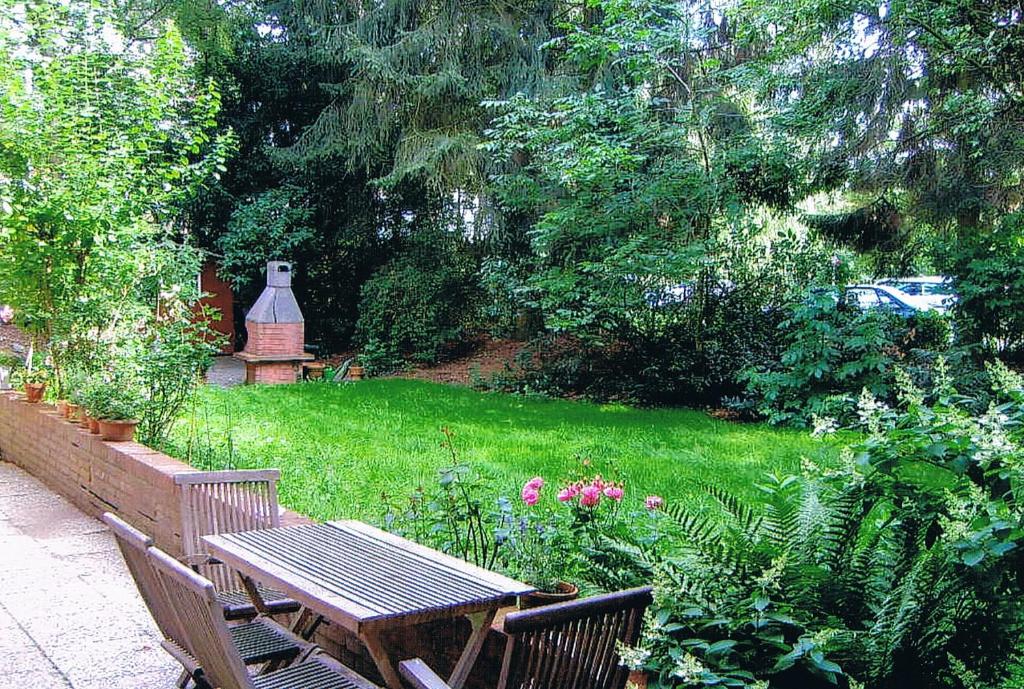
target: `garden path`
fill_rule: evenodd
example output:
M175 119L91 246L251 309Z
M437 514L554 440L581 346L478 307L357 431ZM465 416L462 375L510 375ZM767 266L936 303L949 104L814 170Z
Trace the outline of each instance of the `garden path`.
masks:
M177 666L159 646L159 635L125 567L113 538L102 523L88 516L19 468L0 460L0 594L0 688L33 687L56 689L166 689L176 686Z
M244 362L231 356L219 356L214 359L214 362L207 373L207 383L223 387L229 387L242 384L245 382L246 371Z

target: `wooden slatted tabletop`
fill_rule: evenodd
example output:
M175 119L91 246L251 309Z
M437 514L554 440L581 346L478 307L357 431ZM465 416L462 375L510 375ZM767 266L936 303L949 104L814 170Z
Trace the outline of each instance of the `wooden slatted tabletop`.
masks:
M532 587L356 521L340 521L203 537L212 555L244 576L279 590L317 614L356 633L367 645L390 686L398 679L381 648L375 648L380 630L469 615L474 623L474 635L455 674L467 674L484 635L495 612L508 598L532 591ZM459 685L465 678L457 675Z

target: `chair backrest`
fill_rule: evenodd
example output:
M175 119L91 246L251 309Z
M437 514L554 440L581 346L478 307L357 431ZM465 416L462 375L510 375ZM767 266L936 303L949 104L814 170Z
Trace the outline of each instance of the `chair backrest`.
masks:
M639 640L645 611L652 601L651 588L645 587L513 613L505 618L504 629L510 636L498 685L499 689L624 689L629 671L618 663L617 642L632 646Z
M134 580L139 591L153 618L164 637L186 651L185 636L172 609L148 557L147 550L154 545L152 539L117 516L108 512L102 518L114 535L129 571Z
M148 550L148 557L181 627L187 636L188 647L201 665L204 679L208 685L220 689L256 689L246 669L244 662L232 640L224 615L223 607L218 601L214 584L155 547Z
M238 588L231 571L226 566L215 564L203 564L203 559L208 556L208 550L202 540L202 536L278 527L280 523L277 496L278 469L182 473L175 475L174 480L179 487L182 521L182 546L187 559L197 566L197 570L212 581L219 591Z

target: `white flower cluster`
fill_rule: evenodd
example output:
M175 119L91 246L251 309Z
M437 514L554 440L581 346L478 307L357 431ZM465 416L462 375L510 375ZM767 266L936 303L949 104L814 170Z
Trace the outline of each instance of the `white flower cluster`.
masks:
M1013 466L1020 464L1020 450L1010 438L1006 430L1010 421L1009 417L993 405L984 415L979 418L971 437L972 443L976 446L975 457L982 467L988 468L996 462Z
M1005 396L1016 398L1024 394L1024 378L1018 373L1012 370L999 360L995 362L986 364L986 368L992 383L993 389L997 392Z
M940 522L943 532L943 539L949 542L954 542L968 537L971 533L970 523L987 508L988 501L981 487L970 482L965 491L959 492L945 491L945 501L948 514L940 517Z
M882 423L885 417L890 414L891 410L889 406L885 403L880 401L865 388L861 392L858 403L858 414L861 424L865 426L870 434L877 435L882 429Z
M673 675L681 680L685 683L694 683L698 682L706 669L699 659L689 653L684 653L678 660L673 671Z
M811 642L819 649L827 648L830 642L840 634L840 630L832 628L824 628L813 633L810 637Z
M759 587L765 591L777 591L781 590L781 578L786 566L786 558L784 555L777 558L773 559L771 566L760 574L756 580Z
M646 648L629 646L617 641L616 646L617 652L620 659L620 665L634 671L642 669L645 664L651 657L651 651Z
M831 417L820 417L817 415L812 415L812 436L817 438L836 433L839 428L837 420Z

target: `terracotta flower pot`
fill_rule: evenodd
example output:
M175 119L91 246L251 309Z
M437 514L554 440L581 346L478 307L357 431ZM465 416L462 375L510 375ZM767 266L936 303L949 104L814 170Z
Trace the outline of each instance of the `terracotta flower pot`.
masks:
M648 676L646 672L642 670L634 670L630 672L627 682L627 688L634 687L637 689L647 689L648 685Z
M78 424L80 428L87 430L89 429L90 418L87 412L84 407L80 407L78 413Z
M80 406L72 403L67 403L67 412L65 417L69 422L74 423L78 423Z
M24 388L27 402L35 404L41 402L46 388L46 383L25 383Z
M363 380L365 372L364 367L360 366L351 366L348 371L348 377L354 381Z
M101 433L98 419L88 417L88 422L89 430L91 434L97 434L97 435Z
M58 400L56 403L56 410L59 416L63 418L66 418L68 414L68 405L69 403L65 400Z
M519 607L524 610L569 601L578 598L579 594L579 590L577 586L564 582L560 582L557 586L557 591L552 592L536 591L532 593L524 594L519 597Z
M101 436L103 440L114 442L122 442L134 440L135 427L139 424L137 420L123 420L101 419L98 422Z

